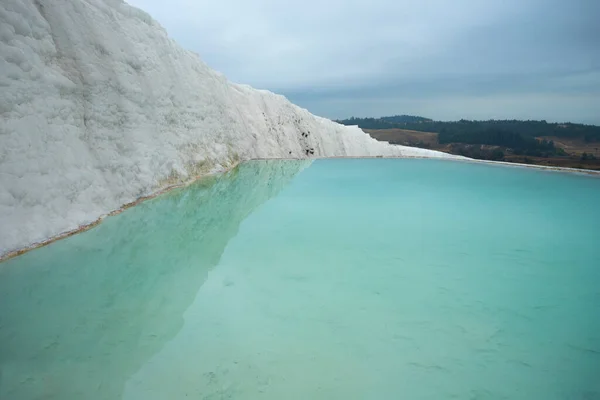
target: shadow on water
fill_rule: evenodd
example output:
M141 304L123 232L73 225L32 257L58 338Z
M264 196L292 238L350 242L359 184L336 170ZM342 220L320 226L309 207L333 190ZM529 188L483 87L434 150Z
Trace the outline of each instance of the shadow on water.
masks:
M33 251L0 264L0 399L29 399L120 398L126 380L179 331L183 324L182 316L206 278L208 271L217 264L229 240L235 236L241 222L255 209L282 190L295 175L311 163L304 161L262 161L245 163L225 175L206 179L143 203L107 220L94 229Z

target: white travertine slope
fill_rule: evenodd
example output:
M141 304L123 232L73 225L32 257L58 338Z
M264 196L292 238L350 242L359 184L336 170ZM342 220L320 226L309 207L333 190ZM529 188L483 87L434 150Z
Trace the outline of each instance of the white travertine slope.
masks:
M450 157L442 153L387 144L375 141L356 127L345 127L315 116L275 94L228 82L224 76L208 68L197 55L178 46L149 15L119 0L3 0L0 4L0 255L49 238L87 223L140 197L200 174L225 168L240 160L256 158L293 158L335 156L411 156Z

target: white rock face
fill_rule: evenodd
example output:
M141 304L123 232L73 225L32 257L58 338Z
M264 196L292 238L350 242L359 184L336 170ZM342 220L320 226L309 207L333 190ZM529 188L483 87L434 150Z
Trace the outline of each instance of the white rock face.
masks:
M315 116L275 94L228 82L224 76L210 69L193 53L180 48L149 15L119 0L3 0L0 4L0 255L41 241L91 222L122 205L174 183L187 180L196 175L225 168L240 160L256 158L294 158L340 156L408 156L451 157L446 154L377 142L356 127L345 127Z

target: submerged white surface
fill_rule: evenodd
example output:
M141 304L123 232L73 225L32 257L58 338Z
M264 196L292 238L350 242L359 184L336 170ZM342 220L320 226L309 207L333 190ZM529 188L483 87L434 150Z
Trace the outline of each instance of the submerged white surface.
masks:
M172 184L200 174L225 168L240 160L256 158L304 158L310 156L409 156L450 157L442 153L387 144L375 141L356 127L346 127L313 115L275 94L228 82L224 76L208 68L197 55L178 46L148 14L119 0L3 0L0 4L0 227L0 255L86 224L127 203Z
M177 189L111 217L93 229L9 260L0 265L0 399L25 400L303 399L471 399L552 400L600 398L600 301L597 239L600 235L599 182L596 178L480 164L404 159L250 161L226 174Z

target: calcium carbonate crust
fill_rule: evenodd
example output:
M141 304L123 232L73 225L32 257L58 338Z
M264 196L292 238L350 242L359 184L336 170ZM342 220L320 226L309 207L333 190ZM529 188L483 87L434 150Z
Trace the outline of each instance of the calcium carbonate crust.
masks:
M344 156L391 156L452 157L447 154L377 142L356 127L346 127L313 115L276 94L229 82L224 76L208 68L197 55L178 46L149 15L119 0L1 0L0 12L0 255L43 241L92 222L127 203L200 175L226 169L240 161L258 158L302 158Z

